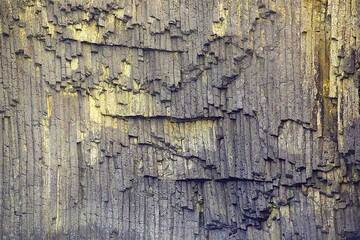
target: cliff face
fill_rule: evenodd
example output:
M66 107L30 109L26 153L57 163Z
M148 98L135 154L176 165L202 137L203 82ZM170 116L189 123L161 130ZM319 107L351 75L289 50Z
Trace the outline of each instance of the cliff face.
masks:
M0 236L4 239L152 239L176 240L263 239L360 239L360 70L360 0L140 0L32 0L0 0L0 211Z

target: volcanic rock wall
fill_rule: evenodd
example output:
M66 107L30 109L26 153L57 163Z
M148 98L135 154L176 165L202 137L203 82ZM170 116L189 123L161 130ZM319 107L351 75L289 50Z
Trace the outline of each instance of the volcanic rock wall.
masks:
M0 0L0 239L161 239L165 240L272 239L360 239L360 14L360 0L61 0Z

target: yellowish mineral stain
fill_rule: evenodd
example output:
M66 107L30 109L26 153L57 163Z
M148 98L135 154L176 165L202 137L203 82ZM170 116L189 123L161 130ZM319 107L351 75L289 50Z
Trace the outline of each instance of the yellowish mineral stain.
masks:
M78 94L76 90L72 85L68 84L61 92L62 95L65 96L73 97L77 97Z
M48 95L46 99L47 111L47 115L49 119L51 118L53 109L53 99L52 95Z
M224 8L224 4L221 2L220 1L217 11L219 11L220 18L215 20L215 21L212 26L213 33L217 35L217 36L221 36L221 37L225 35L227 29L228 23L229 10Z
M82 20L86 20L76 24L66 26L66 28L69 32L72 39L80 41L95 43L99 43L103 41L104 34L106 34L106 31L112 30L113 32L115 29L115 25L121 29L123 29L126 24L125 22L117 20L115 19L121 19L124 15L124 9L120 8L110 12L106 14L104 18L105 22L104 27L97 26L97 22L92 20L88 21L86 18Z
M285 218L287 221L290 219L290 207L287 205L283 206L279 206L281 207L279 208L281 217Z
M71 37L75 40L89 42L102 42L103 37L98 27L97 26L95 21L91 21L90 23L86 23L86 22L75 25L69 25L65 28L70 32Z
M24 45L27 40L26 32L25 28L21 27L17 28L19 29L19 36L18 36L22 43L23 43Z
M74 71L78 69L79 65L79 63L78 58L74 58L71 60L70 67L72 71Z
M119 8L113 11L113 12L115 16L115 17L120 18L122 18L124 16L125 10L123 8Z
M98 129L103 125L105 127L109 127L116 128L117 126L116 121L108 121L104 118L110 118L119 116L119 108L117 98L117 94L119 90L116 86L105 82L102 82L97 89L91 90L91 94L88 98L89 104L89 117L91 122L95 123Z
M131 73L132 67L131 69L131 64L126 61L122 61L122 73L125 77L129 78L131 77Z
M86 96L89 100L89 105L90 121L94 122L97 128L104 127L102 126L116 128L118 119L107 116L128 116L140 114L144 116L149 116L149 112L146 112L145 105L151 105L151 97L146 93L142 92L135 94L129 91L117 90L113 85L107 84L101 86L99 91L92 92L93 96ZM184 141L191 142L189 148L195 151L202 143L207 148L212 149L212 142L211 133L214 123L213 121L202 120L185 124L166 121L165 126L170 137L170 142L177 146L181 146L183 151L187 151L183 144ZM313 36L306 42L307 56L311 55L316 52L324 53L330 51L330 55L320 59L321 69L327 71L323 77L322 87L323 96L334 98L337 97L337 81L336 76L333 72L333 66L337 66L339 61L337 57L338 50L338 46L336 42L331 42L329 46L323 45L310 50L307 49L315 47L314 41L317 41L312 32ZM101 32L94 22L65 27L70 31L75 40L91 42L101 42L103 38ZM43 148L44 153L49 153L49 132L50 120L53 114L53 99L50 95L46 97L46 105L47 115L42 119L43 133ZM212 26L213 33L219 36L224 36L227 30L228 22L228 10L224 8L223 3L221 3L218 8L220 17ZM61 231L61 228L60 197L62 193L60 192L61 174L57 169L56 217L56 231ZM321 215L321 197L319 192L314 192L309 196L313 196L313 202L317 217ZM99 157L99 148L96 143L92 143L90 151L90 164L92 165L96 163ZM22 20L26 20L31 26L34 21L33 7L26 7L25 15L20 17ZM77 91L70 85L61 91L62 96L78 97ZM288 206L286 206L274 211L275 216L281 215L286 218L290 218L290 211ZM131 78L131 65L125 61L121 69L124 77ZM19 28L19 35L20 43L25 44L27 40L25 28ZM331 103L325 103L325 111L329 111L329 116L336 112ZM73 71L79 68L78 58L71 60L70 66ZM339 167L331 176L326 175L330 179L333 177L338 180L342 178ZM118 9L113 12L116 17L120 18L124 16L124 9ZM55 35L55 25L48 23L48 34ZM353 81L344 81L343 87L346 95L346 89L357 89L353 86L346 87L346 84L353 84ZM105 67L103 76L104 80L108 79L110 74L109 67ZM315 13L313 20L314 24L325 21ZM111 25L116 20L111 16L107 16L106 25ZM120 113L118 101L125 102L126 107ZM273 223L271 226L271 234L278 232L277 225ZM304 0L304 2L309 4L309 11L313 11L312 4L315 1ZM126 133L129 126L125 125L120 130ZM332 16L335 25L345 25L342 23L337 24L336 17ZM81 132L81 139L86 138L86 133ZM140 86L135 84L135 90L139 90ZM317 31L315 27L311 26L313 32ZM309 62L313 62L313 57L309 58ZM322 119L319 114L319 126ZM322 8L314 11L322 12ZM36 1L39 8L40 1ZM327 221L334 221L331 217ZM181 128L187 130L181 132ZM277 239L281 237L273 237L273 239ZM172 172L172 167L168 167ZM313 16L312 12L308 15ZM203 208L202 204L199 208ZM119 97L124 99L119 100Z
M51 23L48 23L47 28L48 26L48 34L50 34L52 36L56 35L55 34L55 25Z
M42 159L45 161L48 160L50 156L49 155L49 134L50 118L48 114L47 116L43 117L42 120L42 136L43 140L42 142L44 157L46 159Z
M269 232L271 237L271 239L281 239L280 234L281 236L280 226L278 222L279 221L273 220L279 218L280 213L279 209L275 208L273 208L269 217L268 216L268 220L266 222L267 227L269 228Z
M105 27L110 30L110 28L113 32L114 31L115 25L115 15L113 14L107 14L105 17Z

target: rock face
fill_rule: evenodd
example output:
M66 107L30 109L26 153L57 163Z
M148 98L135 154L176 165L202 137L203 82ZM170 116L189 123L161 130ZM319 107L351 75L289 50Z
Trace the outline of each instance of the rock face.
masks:
M0 0L0 239L161 239L165 240L314 239L360 239L360 0L97 0Z

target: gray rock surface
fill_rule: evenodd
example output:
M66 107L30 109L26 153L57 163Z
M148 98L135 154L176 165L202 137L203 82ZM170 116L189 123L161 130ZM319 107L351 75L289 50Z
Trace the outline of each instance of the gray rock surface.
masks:
M0 0L0 239L142 239L165 240L360 239L360 0L49 0Z

